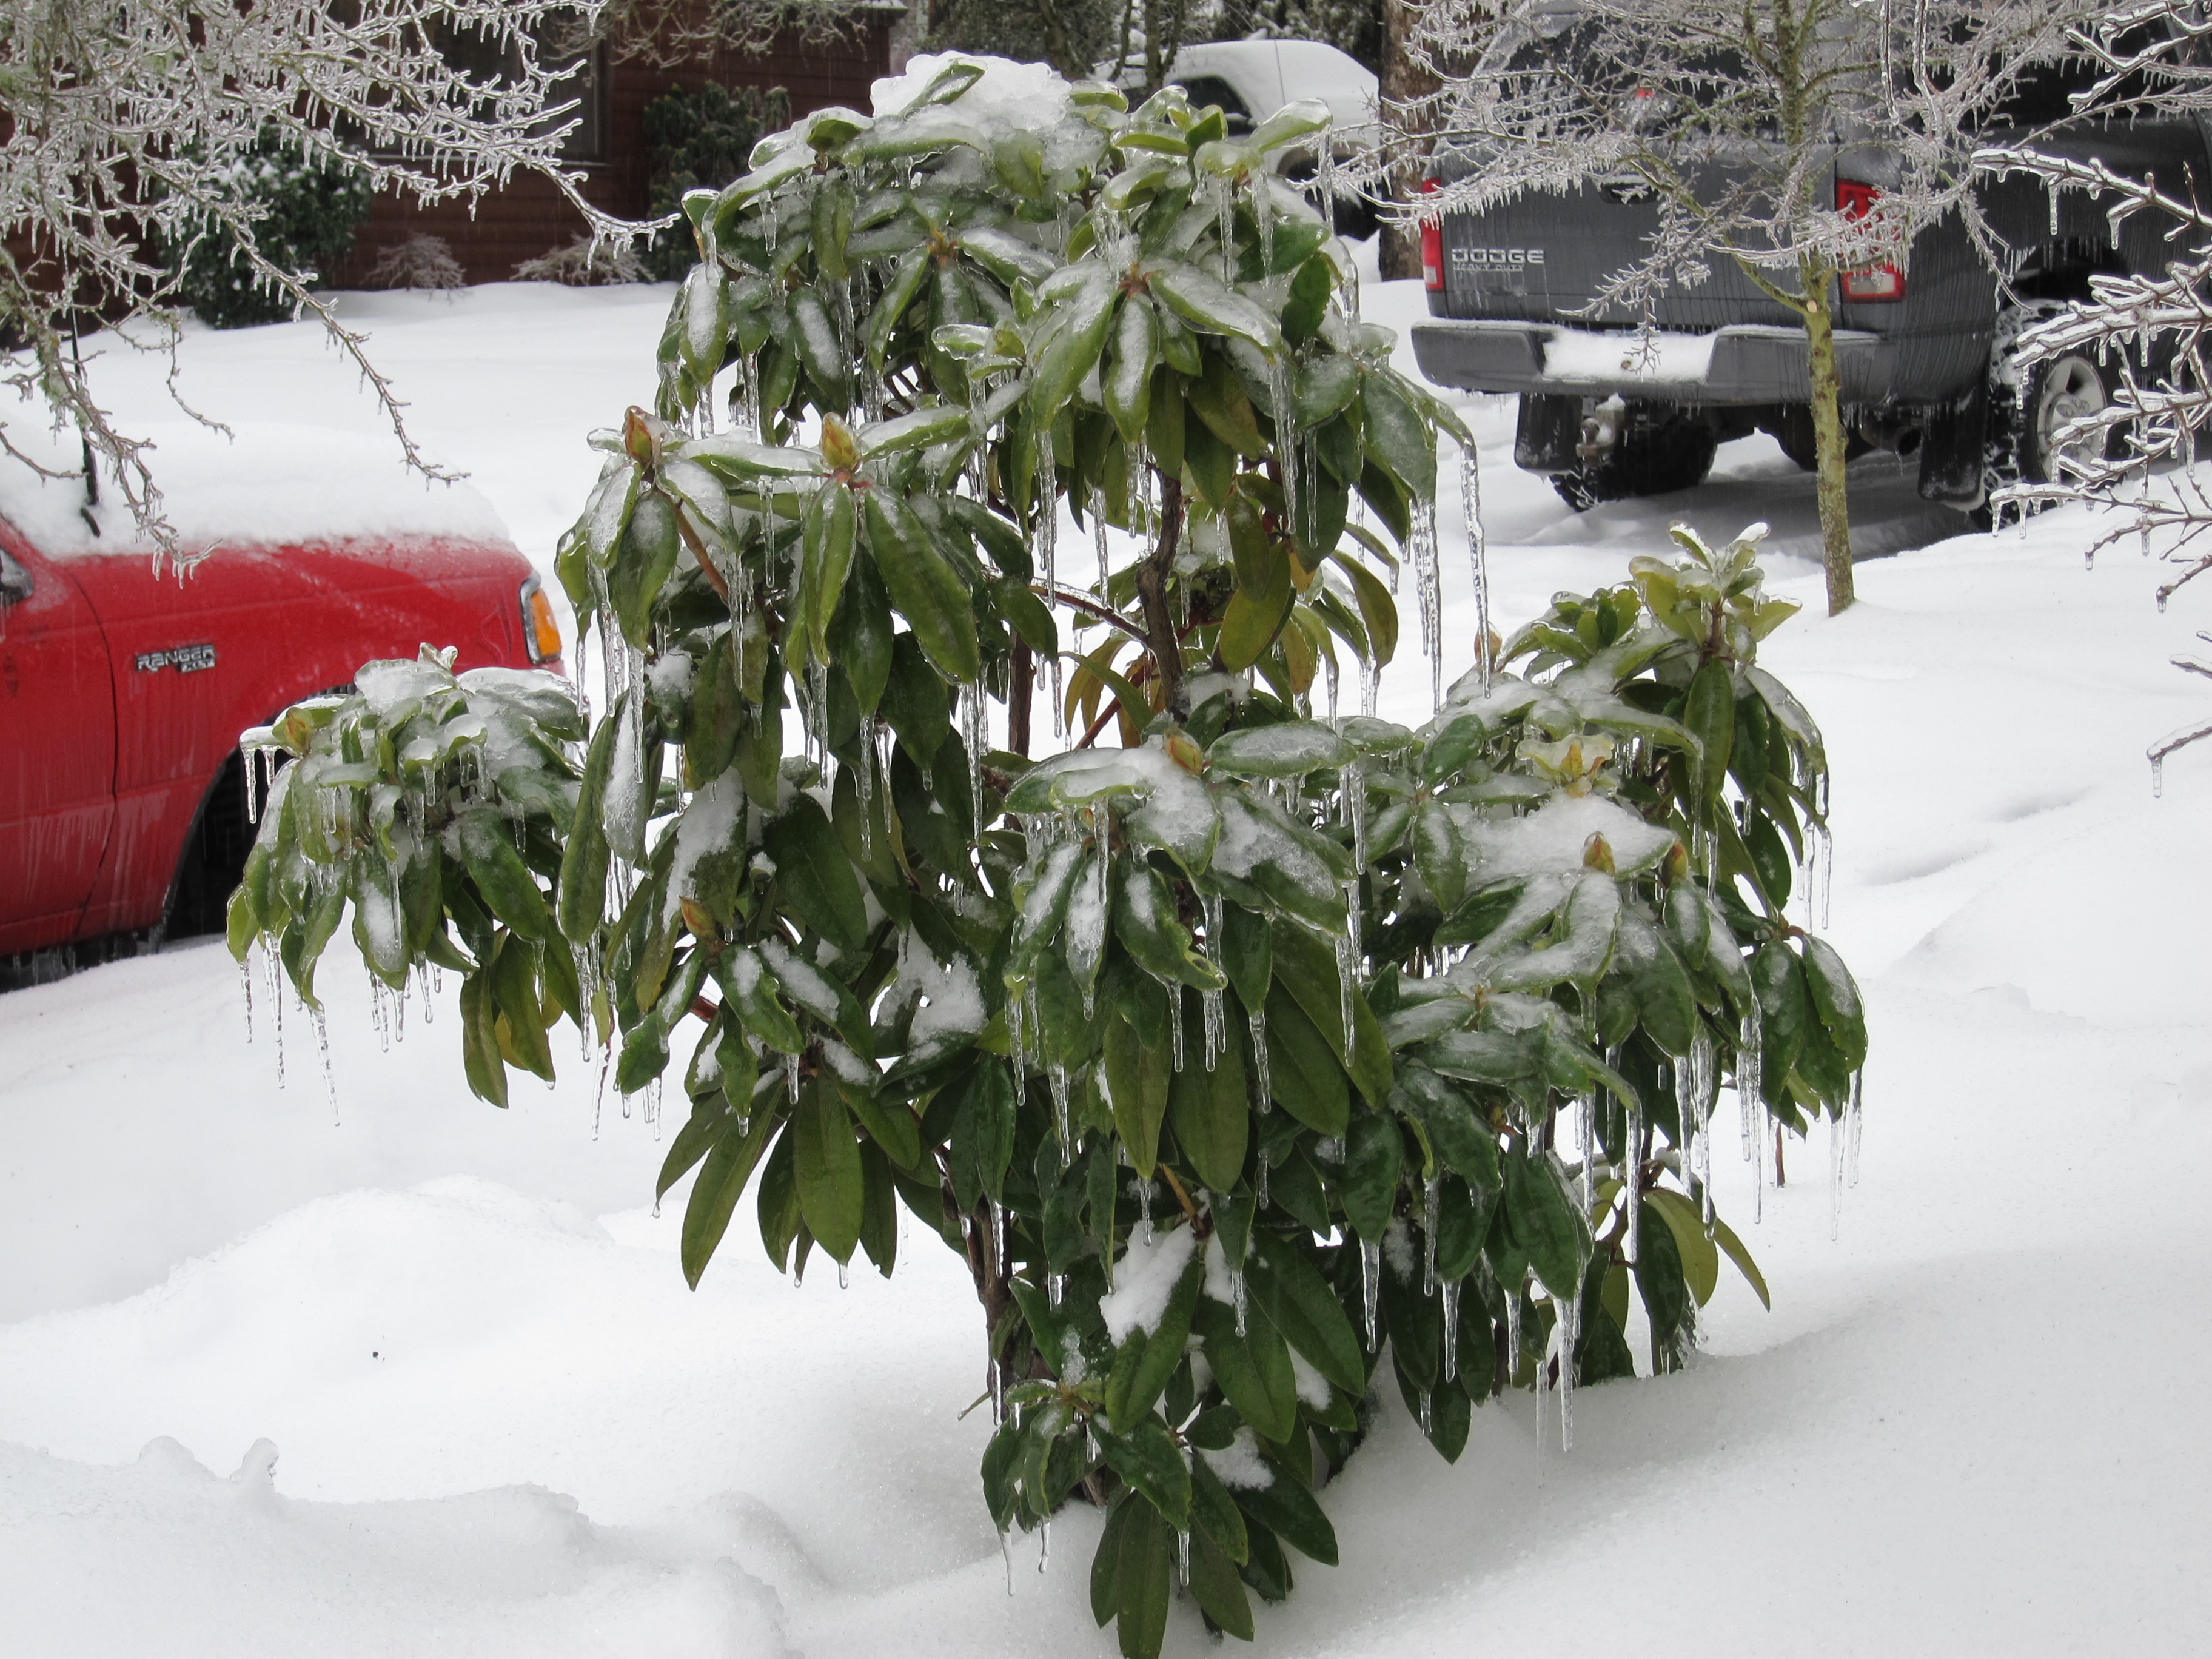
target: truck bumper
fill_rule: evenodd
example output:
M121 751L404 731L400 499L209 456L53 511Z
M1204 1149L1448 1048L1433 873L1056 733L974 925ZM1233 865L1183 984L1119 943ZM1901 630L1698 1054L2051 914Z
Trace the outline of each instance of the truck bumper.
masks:
M1802 328L1759 325L1731 325L1705 336L1662 335L1654 351L1640 355L1634 332L1601 333L1519 321L1437 320L1413 327L1415 357L1424 374L1434 383L1469 391L1602 398L1616 394L1644 401L1699 405L1800 403L1809 400L1808 347ZM1911 393L1898 384L1896 343L1873 332L1838 329L1835 337L1842 403L1885 403Z

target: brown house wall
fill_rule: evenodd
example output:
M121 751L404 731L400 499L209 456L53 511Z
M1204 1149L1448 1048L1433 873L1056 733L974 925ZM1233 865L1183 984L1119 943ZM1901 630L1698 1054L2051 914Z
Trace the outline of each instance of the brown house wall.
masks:
M669 69L635 60L611 64L605 88L605 160L574 164L586 176L584 193L596 206L624 217L642 217L647 208L651 161L641 130L645 106L672 90L690 90L710 81L733 87L787 89L793 118L831 104L867 109L871 82L888 73L890 24L872 21L848 40L812 46L787 36L763 55L721 54ZM570 243L584 228L574 210L549 182L531 174L477 203L472 216L467 205L455 202L424 208L394 196L381 196L356 235L353 254L332 276L337 288L357 286L381 252L419 231L444 238L471 283L509 280L517 264Z

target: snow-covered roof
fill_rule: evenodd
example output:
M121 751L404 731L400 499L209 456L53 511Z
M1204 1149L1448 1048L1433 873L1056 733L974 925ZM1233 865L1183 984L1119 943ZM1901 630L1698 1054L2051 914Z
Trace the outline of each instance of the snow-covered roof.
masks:
M1243 99L1255 124L1286 104L1311 97L1328 104L1339 130L1372 124L1377 118L1380 87L1376 75L1336 47L1321 42L1291 40L1267 40L1204 44L1182 47L1170 67L1170 78L1179 81L1212 75L1228 82Z

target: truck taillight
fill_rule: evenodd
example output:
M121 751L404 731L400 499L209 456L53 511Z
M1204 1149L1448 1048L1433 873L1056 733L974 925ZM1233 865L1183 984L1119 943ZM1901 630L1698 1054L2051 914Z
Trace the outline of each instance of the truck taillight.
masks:
M548 597L538 578L533 574L522 584L520 597L526 648L532 661L537 665L557 660L562 654L562 641L559 627Z
M1425 291L1442 292L1445 286L1440 218L1424 218L1419 223L1420 258ZM1423 180L1420 192L1425 195L1435 192L1438 187L1436 179Z
M1896 264L1886 264L1840 274L1843 299L1851 302L1893 301L1905 298L1905 281L1903 271ZM1863 219L1871 213L1881 192L1873 185L1838 177L1835 186L1836 209L1849 220Z

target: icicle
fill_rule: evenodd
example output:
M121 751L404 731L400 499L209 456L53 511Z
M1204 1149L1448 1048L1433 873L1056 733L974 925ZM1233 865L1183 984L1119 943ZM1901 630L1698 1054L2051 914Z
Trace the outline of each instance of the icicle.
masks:
M1364 758L1356 757L1345 767L1340 775L1346 816L1352 832L1355 872L1364 872L1368 864L1368 823L1366 777Z
M1248 1015L1248 1027L1255 1055L1258 1095L1258 1111L1263 1116L1272 1110L1272 1092L1271 1060L1267 1043L1267 1017L1263 1008ZM1266 1166L1261 1163L1261 1178L1264 1182Z
M1847 1110L1846 1184L1855 1188L1858 1182L1860 1147L1863 1117L1863 1070L1854 1073L1851 1092Z
M1805 855L1799 872L1806 899L1808 924L1824 933L1828 925L1829 884L1832 866L1832 838L1824 823L1816 819L1807 824Z
M840 1261L837 1265L837 1278L839 1290L843 1291L849 1289L848 1274L848 1262Z
M2061 190L2057 179L2047 178L2045 181L2048 207L2049 236L2055 240L2060 234L2061 202Z
M1430 659L1432 686L1432 708L1441 707L1443 653L1440 636L1442 601L1433 501L1416 501L1413 505L1408 551L1413 562L1417 581L1423 649Z
M1025 1041L1024 997L1018 992L1008 998L1006 1010L1009 1031L1010 1057L1017 1089L1029 1070Z
M1844 1118L1840 1115L1829 1118L1829 1159L1830 1235L1832 1243L1838 1239L1844 1182L1845 1133Z
M1596 1161L1596 1138L1594 1121L1595 1103L1592 1096L1584 1095L1575 1097L1573 1104L1577 1146L1582 1158L1578 1179L1580 1200L1585 1213L1595 1205L1595 1164Z
M1562 1451L1573 1450L1573 1395L1575 1382L1575 1362L1579 1337L1579 1296L1561 1302L1560 1346L1558 1384Z
M1256 1168L1255 1184L1256 1204L1259 1211L1264 1212L1269 1204L1269 1165L1264 1156L1255 1160Z
M1103 489L1095 483L1091 489L1089 505L1098 572L1097 592L1102 603L1109 603L1110 555Z
M1048 1274L1047 1285L1049 1306L1056 1309L1061 1305L1065 1289L1065 1276L1056 1273Z
M757 360L753 353L741 353L738 361L739 381L732 394L742 400L742 408L738 414L740 423L758 441L762 433L762 413L759 404L759 386Z
M1379 690L1380 664L1370 659L1362 663L1361 713L1368 718L1375 718Z
M1522 1291L1520 1286L1506 1287L1509 1359L1508 1370L1509 1380L1520 1366L1522 1356L1522 1325L1523 1310Z
M806 681L805 738L809 757L825 771L830 762L827 744L829 690L827 662L820 658L811 658L807 665Z
M1218 1055L1226 1048L1224 993L1217 988L1200 992L1204 1028L1204 1054L1206 1069L1210 1073L1215 1069ZM1223 927L1223 902L1219 895L1211 894L1200 896L1206 921L1205 953L1208 961L1220 967L1220 938Z
M788 1100L796 1105L799 1092L799 1057L795 1054L785 1054L782 1060L782 1066L785 1075Z
M981 684L963 687L961 698L963 742L967 753L967 770L973 813L972 828L974 844L981 845L984 823L984 797L981 775L983 746L987 738L985 699Z
M1148 1235L1152 1224L1152 1182L1147 1179L1139 1178L1133 1184L1140 1213L1140 1220Z
M1644 1133L1644 1112L1640 1098L1627 1104L1626 1143L1622 1172L1624 1188L1626 1229L1623 1254L1628 1265L1634 1266L1638 1259L1638 1241L1640 1228L1641 1150Z
M1353 1042L1353 988L1358 968L1357 939L1358 895L1356 882L1347 883L1347 928L1335 937L1336 962L1340 977L1340 1012L1346 1053L1350 1053Z
M1285 519L1294 534L1299 534L1301 489L1294 410L1291 404L1287 351L1280 349L1267 362L1268 387L1280 459Z
M1041 1522L1039 1530L1040 1542L1040 1553L1037 1571L1041 1576L1048 1572L1049 1555L1049 1537L1050 1522L1048 1517Z
M1339 718L1339 707L1340 670L1333 649L1322 659L1327 690L1328 717L1333 723Z
M1749 1000L1741 1020L1736 1069L1741 1120L1741 1139L1747 1161L1756 1158L1757 1125L1754 1112L1762 1097L1763 1043L1761 1008L1755 994Z
M1377 1346L1376 1316L1381 1275L1381 1247L1379 1243L1363 1239L1361 1243L1363 1322L1367 1346L1371 1350Z
M1214 181L1218 222L1217 228L1221 260L1221 279L1225 286L1233 288L1236 281L1234 243L1234 194L1229 180L1224 177Z
M1248 1328L1248 1299L1245 1279L1241 1267L1231 1267L1229 1271L1237 1332L1239 1337L1246 1336Z
M1425 1387L1419 1391L1419 1421L1425 1437L1430 1436L1433 1431L1432 1411L1432 1397L1431 1389Z
M1443 1375L1448 1382L1456 1381L1459 1317L1464 1280L1455 1279L1443 1284L1441 1290L1443 1334Z
M1060 1165L1063 1172L1068 1167L1073 1154L1069 1106L1069 1079L1065 1066L1055 1061L1048 1066L1048 1077L1054 1109L1054 1122L1058 1140Z
M1011 1548L1011 1533L1009 1528L1001 1528L999 1532L1006 1571L1006 1592L1010 1599L1015 1595L1013 1571Z
M872 806L875 757L875 743L872 716L863 716L863 730L859 745L859 763L856 769L855 785L860 813L860 833L863 860L872 860Z
M1173 1070L1179 1074L1184 1067L1184 1042L1181 992L1179 987L1170 986L1168 996L1170 1018Z
M250 1044L254 1041L253 1021L253 994L252 966L249 960L242 957L238 963L242 990L246 1041Z
M332 1109L333 1123L337 1123L339 1109L336 1089L334 1068L332 1064L325 1014L319 1008L312 1012L312 1021L315 1029L327 1097Z
M1057 494L1057 465L1049 427L1039 429L1034 489L1033 531L1034 550L1049 601L1056 588Z
M1255 216L1259 232L1262 258L1261 276L1265 278L1273 270L1275 222L1272 181L1269 175L1262 173L1256 179L1252 198Z
M1187 1530L1177 1530L1177 1571L1180 1582L1187 1587L1190 1581L1190 1562L1191 1543L1190 1533Z
M988 1205L991 1221L992 1255L992 1267L1002 1278L1005 1274L1005 1265L1006 1258L1006 1212L1002 1203L998 1199L989 1199Z
M2154 798L2162 798L2162 776L2163 756L2154 755L2151 758L2151 775Z
M1335 163L1332 135L1325 132L1317 145L1317 166L1316 182L1317 198L1315 205L1323 220L1328 237L1334 239L1337 234L1335 196Z
M1490 595L1486 556L1486 532L1483 523L1479 477L1479 456L1471 443L1462 448L1461 455L1462 499L1468 541L1470 566L1476 617L1475 661L1483 690L1489 690L1493 666L1491 657Z
M1440 1216L1441 1176L1431 1175L1425 1182L1423 1210L1423 1287L1425 1296L1435 1297L1438 1288L1437 1265L1437 1234Z

